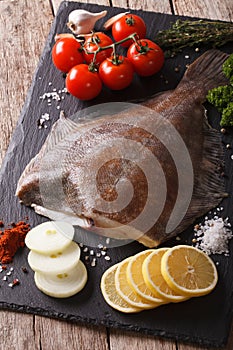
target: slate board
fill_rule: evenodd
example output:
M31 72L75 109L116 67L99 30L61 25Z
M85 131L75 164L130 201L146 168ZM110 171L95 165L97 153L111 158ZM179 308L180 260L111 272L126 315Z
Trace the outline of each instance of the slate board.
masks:
M15 270L13 276L18 277L21 282L20 286L10 289L6 282L0 281L0 304L2 308L42 315L77 322L81 322L119 328L174 339L217 347L223 346L227 340L232 314L233 281L232 276L232 243L230 257L220 256L213 256L214 261L218 261L219 282L214 292L207 296L190 300L183 303L165 305L153 310L145 311L138 314L126 315L118 312L109 307L103 300L99 286L101 275L112 264L143 249L142 245L135 242L123 247L110 249L111 263L101 259L95 268L88 266L89 279L85 289L77 295L67 299L59 300L48 297L40 292L35 286L33 278L33 272L29 269L29 274L24 274L21 267L27 265L27 256L28 252L27 247L18 252L14 259L13 265ZM123 91L114 93L105 88L99 97L90 102L81 102L69 95L59 102L53 102L51 106L38 97L54 88L60 89L64 87L64 77L56 70L51 61L51 49L54 43L54 34L68 31L65 25L69 14L73 9L82 8L95 12L106 9L104 6L62 2L52 27L42 55L23 109L1 169L0 178L1 187L0 218L7 222L17 221L27 216L32 227L48 219L35 214L33 210L20 204L14 195L18 179L28 162L40 149L52 125L58 118L60 113L57 106L64 110L67 116L72 116L77 110L102 102L131 100L148 96L160 91L174 88L182 77L185 69L185 64L189 63L202 53L204 49L197 53L192 49L185 50L175 58L167 60L162 72L164 79L158 75L144 79L136 78L131 87ZM156 13L137 11L132 11L142 16L148 24L148 37L152 39L158 30L168 28L172 22L181 17ZM231 196L221 204L224 206L223 217L229 216L232 221L232 214L233 162L230 158L230 151L226 151L226 187ZM38 129L37 120L43 113L50 113L51 121L47 123L48 129ZM207 106L211 115L210 122L214 127L219 128L219 116L213 108ZM192 227L181 235L181 243L190 243ZM123 9L115 8L107 8L110 16L118 13ZM225 143L232 143L232 134L227 134L224 138ZM229 45L222 49L227 52L232 52L233 47ZM105 19L98 21L96 29L100 29ZM181 68L178 73L173 69L180 64ZM172 240L165 245L175 245L176 241ZM191 59L184 58L187 53Z

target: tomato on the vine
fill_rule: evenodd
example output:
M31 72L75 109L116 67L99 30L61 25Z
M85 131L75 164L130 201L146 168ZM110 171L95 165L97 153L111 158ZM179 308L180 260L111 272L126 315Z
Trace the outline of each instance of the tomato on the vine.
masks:
M99 69L99 74L101 79L106 86L113 90L120 90L125 88L129 86L133 79L134 70L133 67L132 63L126 57L122 56L114 56L109 58L108 58L101 63Z
M142 39L132 44L129 48L127 52L127 57L132 63L137 74L141 76L149 76L154 74L158 72L162 67L164 63L164 54L161 48L157 44L150 40L146 39Z
M87 63L91 63L93 61L94 57L94 53L98 48L98 46L103 47L113 44L113 42L111 38L105 34L101 32L97 32L99 33L95 33L88 38L85 42L83 46L83 55ZM111 48L107 48L109 49L102 50L96 54L95 63L95 64L99 64L112 54L113 49Z
M115 22L113 23L112 28L112 34L114 38L115 41L119 41L134 33L138 33L137 34L138 39L145 38L146 32L146 25L143 19L140 17L136 15L132 14L126 14L119 19ZM127 40L126 42L122 43L122 46L127 47L128 47L132 44L132 40Z
M98 72L94 71L92 67L91 67L86 64L80 64L73 67L69 72L66 78L66 87L68 91L74 96L82 100L89 100L94 98L101 92L102 86L102 82L99 76Z
M53 62L57 69L58 69L66 73L74 66L78 64L83 63L84 59L81 50L81 45L75 38L69 37L64 38L58 39L53 47L52 52L52 58Z

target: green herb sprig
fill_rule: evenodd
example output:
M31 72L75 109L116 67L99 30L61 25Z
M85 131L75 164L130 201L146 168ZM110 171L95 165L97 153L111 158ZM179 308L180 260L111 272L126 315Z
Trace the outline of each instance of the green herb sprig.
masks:
M221 126L233 126L233 54L231 54L228 59L224 62L223 67L223 71L226 76L229 80L229 85L221 86L220 86L209 91L207 95L207 99L210 103L214 105L222 115L220 123Z
M159 31L154 40L158 45L160 45L165 52L167 56L173 56L181 51L186 47L194 47L199 48L200 45L208 45L212 47L219 47L229 42L233 41L233 23L221 22L216 21L196 20L177 20L170 29Z

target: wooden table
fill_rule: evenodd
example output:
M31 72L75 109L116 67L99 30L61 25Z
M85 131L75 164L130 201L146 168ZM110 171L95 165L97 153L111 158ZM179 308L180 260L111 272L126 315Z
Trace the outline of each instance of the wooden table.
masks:
M0 0L0 54L1 58L0 85L0 162L2 161L22 107L36 67L52 22L61 0ZM16 313L7 311L0 311L0 349L35 350L68 349L121 350L125 349L172 350L197 350L201 348L172 341L163 340L139 334L107 329L103 327L81 326L33 315ZM79 2L116 6L135 9L141 9L165 13L169 13L230 21L233 19L233 0L174 0L95 0L79 0ZM233 350L233 326L228 344L225 350Z

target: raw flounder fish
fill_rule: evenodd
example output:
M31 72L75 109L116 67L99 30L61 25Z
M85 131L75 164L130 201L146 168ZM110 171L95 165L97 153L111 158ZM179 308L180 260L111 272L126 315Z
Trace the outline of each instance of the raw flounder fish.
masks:
M228 55L217 50L209 50L191 64L175 90L162 93L148 100L139 106L133 104L122 112L108 116L76 123L62 116L55 124L40 152L28 164L19 180L16 194L25 205L32 206L37 213L53 219L64 219L95 232L119 238L133 238L149 247L156 246L181 232L191 224L194 220L219 204L222 199L227 195L224 191L224 180L220 175L220 171L223 154L220 134L209 126L202 104L209 89L226 83L222 70L222 65ZM182 139L177 142L177 135L171 135L169 125L174 127ZM117 198L122 206L117 210L111 210L111 203L116 204ZM151 111L142 116L141 108ZM132 194L128 202L124 194ZM130 142L139 147L132 148ZM171 219L174 210L177 214ZM130 150L127 154L128 146Z

